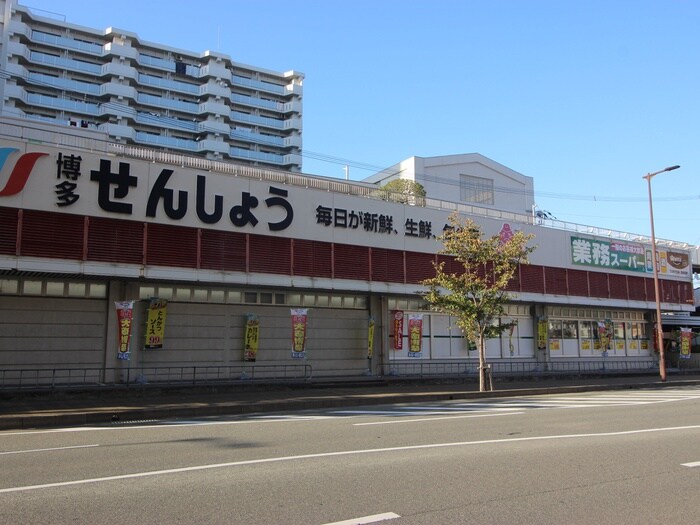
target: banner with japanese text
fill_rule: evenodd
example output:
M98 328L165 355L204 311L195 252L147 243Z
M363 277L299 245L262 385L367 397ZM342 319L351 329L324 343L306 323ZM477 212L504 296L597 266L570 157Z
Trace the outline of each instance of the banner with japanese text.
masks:
M307 317L308 309L291 309L292 331L292 358L298 359L302 359L306 357L305 350L307 327Z
M647 265L652 262L647 259L647 254L644 246L640 244L575 237L571 236L571 253L572 263L578 265L600 267L612 270L621 270L639 272L648 272Z
M598 334L600 343L600 348L602 351L604 356L607 356L607 352L610 348L611 341L613 328L611 320L607 320L603 321L597 321L598 330Z
M372 359L373 356L374 342L375 322L373 317L370 317L368 323L368 338L367 355L368 359Z
M409 314L408 326L409 340L409 348L408 357L422 357L422 338L423 318L423 314Z
M548 330L548 323L546 319L540 317L537 324L537 347L539 350L543 350L547 348Z
M115 302L118 326L118 350L117 359L122 360L130 360L130 342L132 331L133 311L134 301L125 301L123 302Z
M393 350L401 350L403 347L403 329L404 311L394 311L394 333Z
M246 319L244 349L244 361L251 362L257 361L256 360L259 344L259 339L260 325L258 316L254 314L248 314Z
M167 301L164 299L150 298L147 316L145 334L145 349L159 349L163 347L164 341L165 324L167 311Z
M688 328L681 328L680 356L680 358L687 359L691 359L691 349L692 329Z

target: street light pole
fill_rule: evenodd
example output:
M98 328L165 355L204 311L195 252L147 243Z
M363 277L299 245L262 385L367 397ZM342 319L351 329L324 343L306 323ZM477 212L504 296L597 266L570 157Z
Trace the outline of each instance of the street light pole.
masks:
M660 295L660 290L658 272L657 251L654 224L651 184L651 179L658 174L678 169L680 165L674 165L659 171L648 174L642 178L647 179L648 185L649 209L651 228L652 259L655 293L656 315L657 321L655 334L659 355L659 368L661 381L665 383L666 379L665 354L663 344L663 333L661 316Z

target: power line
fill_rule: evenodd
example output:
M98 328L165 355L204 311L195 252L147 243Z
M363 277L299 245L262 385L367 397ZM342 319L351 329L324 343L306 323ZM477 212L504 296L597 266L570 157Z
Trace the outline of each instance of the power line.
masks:
M102 106L115 112L130 114L145 124L161 128L173 128L193 134L192 124L188 121L174 117L168 117L146 111L139 111L127 104L109 101L101 102L90 95L66 88L62 91L69 91L83 96L83 102L87 102L87 97L91 99L89 103ZM303 158L369 171L373 173L381 173L386 172L387 176L396 175L399 171L390 171L392 167L384 167L327 154L302 149L299 155ZM538 198L548 198L562 200L620 203L646 202L646 197L630 197L574 194L550 192L536 192ZM246 133L233 129L228 133L231 138L261 145L280 148L275 142L266 140L258 136L252 137ZM0 78L7 80L14 77L22 79L28 83L55 90L59 89L55 85L38 79L16 74L0 68ZM465 187L460 180L448 180L425 174L415 174L422 180L436 184L448 185L458 188ZM684 195L668 197L654 197L655 202L693 201L700 200L700 195L692 196ZM491 189L496 193L527 196L532 194L528 191L501 186L495 186ZM196 122L197 133L220 133L220 129L216 129L207 125L203 122ZM467 188L476 188L476 185L466 184Z

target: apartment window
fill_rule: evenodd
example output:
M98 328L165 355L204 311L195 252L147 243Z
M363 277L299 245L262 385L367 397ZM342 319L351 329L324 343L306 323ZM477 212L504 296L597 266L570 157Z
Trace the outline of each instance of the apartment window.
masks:
M461 201L478 204L494 205L494 191L493 180L485 178L461 174L460 177L460 195Z

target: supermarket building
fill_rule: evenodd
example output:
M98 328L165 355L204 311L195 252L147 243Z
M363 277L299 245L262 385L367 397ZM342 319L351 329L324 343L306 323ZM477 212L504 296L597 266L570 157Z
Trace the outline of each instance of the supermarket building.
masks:
M67 370L98 373L102 382L129 381L139 369L143 380L157 380L159 372L197 368L219 379L286 374L304 377L409 374L428 369L433 374L471 373L477 365L477 353L447 316L429 311L419 295L422 280L434 275L432 262L452 260L440 254L439 236L454 211L475 221L487 237L519 230L535 235L530 264L520 266L503 322L518 321L515 329L487 342L487 357L493 363L529 371L603 366L628 368L653 366L655 356L652 332L655 304L649 238L579 226L560 227L535 215L533 180L479 154L407 159L401 163L401 175L425 184L427 198L410 204L377 189L387 170L361 183L271 170L111 142L99 131L3 117L0 126L0 370ZM662 311L683 315L695 311L692 282L692 249L685 244L658 240ZM130 338L126 353L121 332L125 303L129 304ZM149 344L154 308L162 315L157 345ZM407 333L418 326L419 345Z

